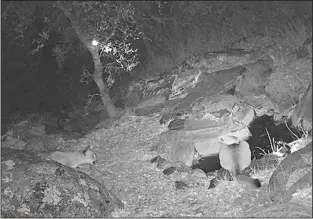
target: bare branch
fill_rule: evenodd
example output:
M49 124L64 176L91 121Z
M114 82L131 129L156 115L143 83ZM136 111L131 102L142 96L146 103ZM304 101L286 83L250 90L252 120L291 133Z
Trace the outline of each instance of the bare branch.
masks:
M107 38L106 36L106 40L103 42L105 43L109 41L115 34L120 18L120 10L117 10L117 16L115 20L114 19L113 29L111 33Z

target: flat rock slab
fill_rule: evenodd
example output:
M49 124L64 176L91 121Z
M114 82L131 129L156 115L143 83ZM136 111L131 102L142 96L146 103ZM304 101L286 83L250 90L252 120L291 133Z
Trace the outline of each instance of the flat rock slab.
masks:
M185 98L184 97L174 109L175 112L191 111L192 106L196 103L198 98L202 97L206 97L217 93L228 88L231 89L235 85L237 80L246 70L243 66L237 66L236 67L211 73L203 73L199 76L198 81L194 88L192 88Z
M194 147L193 142L191 138L186 137L185 133L180 131L167 131L169 132L165 132L160 135L160 141L158 145L157 145L155 149L161 157L174 162L178 161L183 163L188 166L191 166L194 154Z

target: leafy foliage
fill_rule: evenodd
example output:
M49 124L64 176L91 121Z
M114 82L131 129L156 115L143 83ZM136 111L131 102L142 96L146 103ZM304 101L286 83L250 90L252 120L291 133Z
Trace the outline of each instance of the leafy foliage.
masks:
M139 64L137 54L137 50L132 49L131 41L136 39L141 38L142 34L137 29L134 17L134 11L130 3L126 2L104 1L106 2L94 1L73 1L65 3L70 10L78 19L81 28L91 41L94 39L99 42L101 60L105 67L103 72L109 76L107 82L114 83L114 75L126 71L130 71ZM86 52L85 46L80 42L72 28L72 24L57 7L56 2L31 2L23 1L21 2L4 2L2 5L2 26L11 38L12 42L24 46L30 41L30 54L37 54L49 40L53 36L57 38L53 51L55 57L60 71L67 57L74 55L79 55ZM34 24L36 27L36 34L28 34ZM36 20L40 19L41 25L36 25ZM30 36L31 40L25 41ZM58 33L53 35L53 32Z
M57 25L54 21L56 16L55 11L51 10L52 2L46 2L46 3L34 1L6 1L1 4L2 13L1 14L1 21L2 29L11 39L11 43L17 44L21 46L27 46L28 41L24 41L24 40L34 36L33 32L39 32L37 36L30 42L36 44L35 48L39 47L42 48L42 43L49 38L49 32ZM30 53L36 53L36 49L35 51ZM40 20L37 19L40 18Z
M1 3L1 19L2 31L5 31L9 37L11 37L13 42L18 42L18 40L23 39L25 35L25 33L28 27L31 23L33 19L30 15L35 11L36 7L36 3L23 1L21 2L9 1L5 1ZM18 11L15 9L19 8Z

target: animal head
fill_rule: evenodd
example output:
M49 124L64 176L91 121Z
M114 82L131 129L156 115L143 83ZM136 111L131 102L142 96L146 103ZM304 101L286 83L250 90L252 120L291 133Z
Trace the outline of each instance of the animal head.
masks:
M219 141L227 145L238 144L239 142L239 141L238 137L237 137L233 135L226 135L219 137Z
M83 152L84 158L86 163L95 164L97 160L96 154L92 151L91 152L90 147L89 145L86 149L85 148Z

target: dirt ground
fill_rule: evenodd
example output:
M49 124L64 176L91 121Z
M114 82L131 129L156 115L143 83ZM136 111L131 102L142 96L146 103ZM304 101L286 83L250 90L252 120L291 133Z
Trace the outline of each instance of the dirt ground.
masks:
M124 204L124 209L117 209L112 213L112 217L312 217L312 193L311 188L304 191L299 191L291 203L273 205L269 199L266 192L267 184L274 169L254 173L252 176L260 179L263 186L259 189L249 189L235 181L221 181L219 185L214 189L208 189L210 181L209 177L178 172L168 176L164 175L161 170L157 168L155 164L150 163L150 159L156 156L156 152L149 151L149 148L159 140L158 135L165 130L159 123L159 117L140 117L129 115L124 116L109 129L98 129L85 139L92 145L93 150L97 152L99 161L95 167L98 171L96 178L100 181L118 197ZM181 180L188 184L188 187L180 190L175 189L175 181Z

